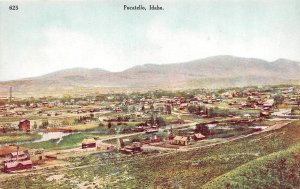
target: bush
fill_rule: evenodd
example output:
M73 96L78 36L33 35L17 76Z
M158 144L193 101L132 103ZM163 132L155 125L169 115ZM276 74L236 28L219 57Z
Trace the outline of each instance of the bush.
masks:
M156 118L156 123L160 126L166 126L166 123L164 119L165 118L159 117Z
M206 136L209 135L210 135L210 131L208 127L206 125L202 124L196 124L196 128L195 131L196 133L200 133Z

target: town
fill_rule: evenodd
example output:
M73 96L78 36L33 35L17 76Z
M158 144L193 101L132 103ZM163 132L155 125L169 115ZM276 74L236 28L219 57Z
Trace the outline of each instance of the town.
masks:
M106 94L95 94L87 96L80 95L55 97L51 96L18 98L13 96L13 88L10 89L10 96L0 98L0 139L1 183L9 185L16 174L26 176L35 174L44 175L47 182L63 179L68 180L67 176L65 179L63 172L71 169L75 170L84 166L95 165L88 160L82 160L87 157L95 158L107 167L117 160L124 161L139 161L145 158L158 158L178 153L182 154L209 148L223 144L232 143L240 140L280 129L300 118L300 86L287 85L275 86L230 88L222 89L198 89L178 91L170 91L156 90L145 92L141 92ZM73 184L88 188L104 181L94 176L93 181L89 183L76 179L69 180ZM60 172L56 177L54 172Z

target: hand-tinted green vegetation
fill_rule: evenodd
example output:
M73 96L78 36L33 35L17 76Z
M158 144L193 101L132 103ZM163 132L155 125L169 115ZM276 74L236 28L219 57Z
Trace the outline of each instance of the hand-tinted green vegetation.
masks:
M30 143L22 144L22 146L31 148L35 148L54 149L59 149L70 148L74 147L79 146L83 139L85 138L96 137L100 137L100 135L91 133L78 133L69 135L63 137L61 141L59 140L61 139L54 139L47 141L32 143Z
M204 185L204 188L253 188L254 185L260 188L293 188L300 185L300 143L298 143L291 147L286 150L279 151L263 157L256 159L233 170L215 179Z
M4 133L0 133L0 144L10 143L19 142L31 141L40 139L41 137L42 136L37 133L27 133L19 131L15 131L15 132Z
M218 145L208 148L196 149L186 152L161 153L154 155L119 156L121 154L113 153L106 155L102 153L95 154L79 159L71 161L87 166L66 171L64 178L68 180L65 184L59 183L61 188L69 187L68 183L72 180L82 184L104 185L107 188L142 188L153 188L157 187L168 188L233 188L269 188L274 186L278 188L292 188L300 185L299 168L300 160L299 156L300 134L300 122L296 121L279 130L258 134L247 138ZM22 186L23 179L6 181L4 186L9 188L17 183ZM26 185L32 186L38 182L35 177L27 178ZM45 181L41 186L48 186L49 182Z

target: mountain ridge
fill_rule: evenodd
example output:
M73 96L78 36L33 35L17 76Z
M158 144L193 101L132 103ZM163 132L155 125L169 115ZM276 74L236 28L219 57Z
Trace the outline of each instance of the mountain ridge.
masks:
M246 58L227 55L220 55L181 63L161 64L147 64L134 66L119 72L113 72L98 68L83 68L79 67L66 69L35 77L0 82L0 90L6 90L10 85L17 91L35 91L42 88L45 90L60 90L82 88L107 87L138 88L174 88L178 89L204 87L210 88L223 87L229 87L253 85L263 85L288 83L295 80L300 80L300 63L295 61L281 58L271 62L255 58Z

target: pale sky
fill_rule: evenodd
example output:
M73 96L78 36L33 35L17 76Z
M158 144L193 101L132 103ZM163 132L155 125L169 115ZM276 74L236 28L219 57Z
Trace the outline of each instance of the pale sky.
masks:
M101 68L111 71L121 71L136 65L150 63L161 64L183 62L218 55L228 55L259 58L269 61L273 61L279 58L283 58L300 61L300 0L236 0L170 1L166 0L156 1L151 0L87 1L50 1L0 1L0 81L36 76L67 68L81 67L92 68ZM123 5L142 5L147 8L151 4L164 6L164 11L123 11ZM19 11L10 11L8 7L12 4L18 4Z

